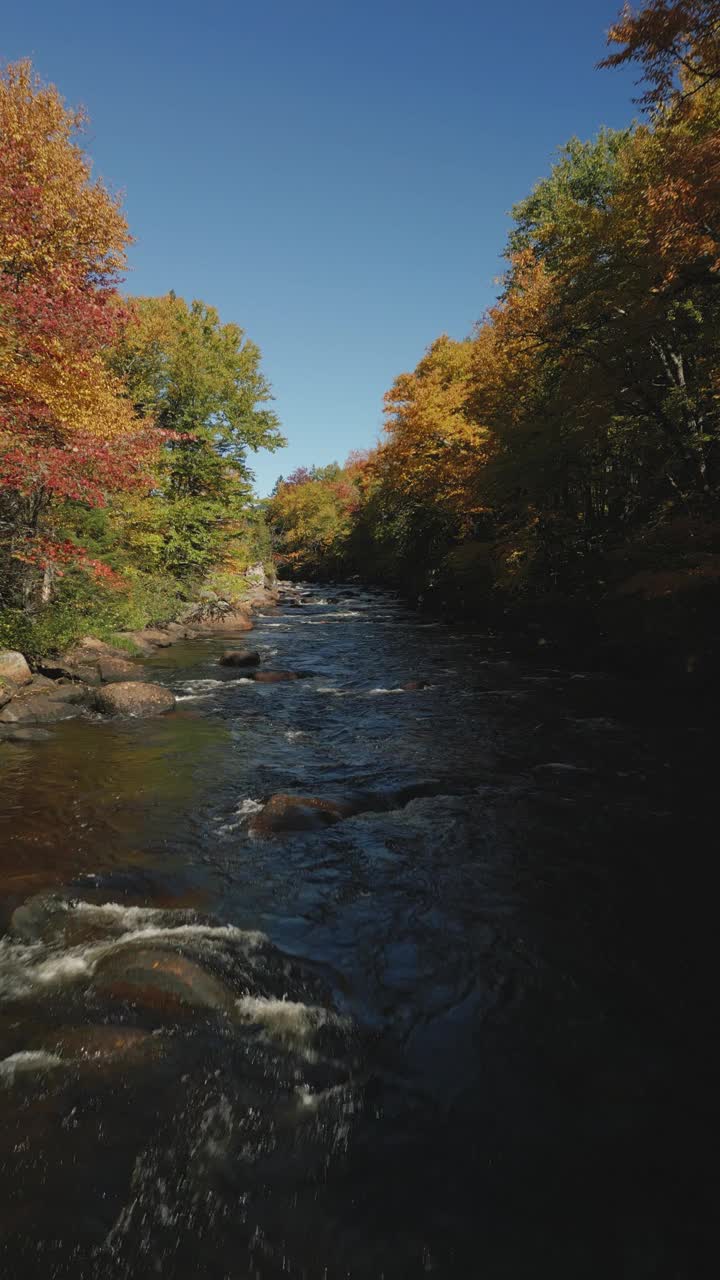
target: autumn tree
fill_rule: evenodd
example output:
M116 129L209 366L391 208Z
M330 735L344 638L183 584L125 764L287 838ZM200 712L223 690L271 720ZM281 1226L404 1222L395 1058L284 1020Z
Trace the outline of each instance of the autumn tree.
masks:
M363 455L353 455L343 468L334 462L323 467L300 468L277 486L268 506L268 515L281 568L295 575L305 573L327 577L348 569L348 542L361 506L361 485L368 458Z
M638 64L647 88L640 102L652 109L669 102L688 99L720 79L720 5L717 0L652 0L635 14L630 5L626 5L619 19L610 29L607 43L620 46L619 50L607 56L600 65L606 67L615 67L630 63Z
M103 357L123 320L117 301L117 285L130 235L117 198L91 175L90 163L77 141L85 122L84 113L67 108L55 87L43 84L26 61L8 67L0 77L0 558L0 590L7 603L31 589L32 581L18 569L30 560L45 565L45 593L53 565L63 559L83 560L83 552L64 539L59 547L52 513L64 501L96 505L104 503L110 491L147 484L147 464L157 444L143 431L117 377L109 371Z

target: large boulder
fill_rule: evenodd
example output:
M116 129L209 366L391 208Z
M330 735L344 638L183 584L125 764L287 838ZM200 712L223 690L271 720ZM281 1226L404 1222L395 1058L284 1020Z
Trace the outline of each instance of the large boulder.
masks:
M252 834L266 837L285 832L322 830L350 816L357 811L356 806L351 802L329 800L319 797L299 796L277 793L271 797L262 810L253 816L249 824L249 829Z
M161 714L171 711L175 706L175 696L167 689L157 684L128 681L103 686L95 692L94 704L97 710L105 714L135 717L147 717Z
M221 665L233 667L245 667L258 665L261 661L259 652L251 650L227 650L221 657L219 661Z
M201 632L225 632L232 633L251 631L254 625L250 617L248 610L242 607L237 607L220 616L203 618L193 622L193 626Z
M94 977L94 988L104 995L146 1008L161 1010L175 1015L184 1009L211 1010L228 1014L234 1010L234 996L224 984L192 960L174 951L157 947L130 944L120 947L103 957L96 966Z
M30 683L32 677L32 673L24 656L18 651L6 650L8 651L0 651L0 681L6 680L17 686L23 686Z

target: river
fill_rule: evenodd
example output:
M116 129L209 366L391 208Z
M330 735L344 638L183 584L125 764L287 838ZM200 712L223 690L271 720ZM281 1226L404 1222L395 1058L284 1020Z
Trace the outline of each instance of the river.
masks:
M588 672L555 668L540 645L534 658L515 658L497 637L421 618L389 594L352 585L300 588L257 618L252 640L267 666L311 673L295 683L256 684L217 663L229 637L185 641L152 657L152 675L179 696L175 714L149 721L76 720L55 726L46 742L0 745L0 1257L3 1276L83 1280L226 1278L537 1280L699 1279L716 1242L716 1060L712 1037L715 904L706 875L717 847L707 828L713 711L699 700ZM250 828L265 799L278 791L333 799L362 792L365 810L326 829L262 837ZM145 992L126 977L128 956L165 976ZM175 981L197 990L196 1008L172 999Z

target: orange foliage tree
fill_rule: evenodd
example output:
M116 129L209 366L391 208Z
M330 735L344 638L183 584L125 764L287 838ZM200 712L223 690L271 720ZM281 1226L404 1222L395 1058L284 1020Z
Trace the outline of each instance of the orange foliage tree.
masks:
M26 61L8 67L0 77L0 551L5 565L0 586L8 602L19 587L11 566L35 560L47 566L73 558L74 548L65 538L58 545L53 536L52 505L66 500L101 506L112 491L148 485L148 467L159 441L140 424L119 380L108 371L104 356L125 321L116 290L130 236L118 200L91 173L90 165L77 140L85 121L83 113L67 108L55 87L43 84ZM84 561L81 547L74 558Z

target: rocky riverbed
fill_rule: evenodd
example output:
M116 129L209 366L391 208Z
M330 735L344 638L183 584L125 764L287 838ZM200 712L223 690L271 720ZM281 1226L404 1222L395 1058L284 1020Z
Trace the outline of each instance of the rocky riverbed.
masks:
M162 632L134 659L85 644L56 667L21 681L1 712L49 698L72 712L41 723L5 720L0 752L0 1256L4 1276L83 1280L251 1276L313 1280L488 1276L650 1280L704 1276L715 1242L713 1127L717 1114L712 899L708 891L712 707L684 696L508 652L500 636L420 618L387 593L340 585L286 587L232 625L192 635ZM172 701L147 718L95 701L144 684Z

